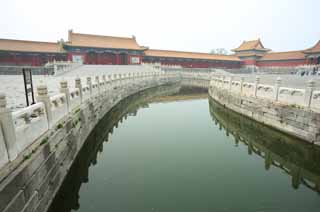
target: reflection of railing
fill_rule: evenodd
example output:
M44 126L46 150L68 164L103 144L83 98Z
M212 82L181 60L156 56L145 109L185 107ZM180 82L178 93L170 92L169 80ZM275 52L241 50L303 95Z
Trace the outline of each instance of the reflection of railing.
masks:
M212 77L211 80L210 85L218 89L223 89L229 92L234 93L241 96L259 98L284 104L300 107L304 107L309 108L313 110L320 111L320 90L315 90L315 83L313 80L309 81L307 87L304 89L281 87L281 80L279 77L276 81L274 85L268 85L259 83L261 78L257 77L255 83L245 82L243 77L240 81L234 81L232 77L228 78L224 77Z
M80 78L75 79L75 88L69 88L67 81L63 80L60 83L60 94L49 96L47 87L44 83L37 87L37 99L38 103L14 112L13 113L7 107L5 94L0 94L0 156L0 168L6 164L14 160L39 139L41 143L45 142L49 139L43 136L43 135L56 127L60 127L61 121L80 110L82 105L89 102L94 103L95 100L104 98L114 102L118 101L136 92L152 87L172 82L180 78L176 73L159 72L145 72L126 74L118 74L115 76L109 76L107 81L106 76L96 77L93 84L90 77L87 78L87 85L83 85Z
M320 147L314 146L313 148L297 139L281 133L238 114L227 109L218 103L211 99L210 100L210 114L215 123L220 125L220 129L224 129L227 135L232 134L237 145L241 142L248 147L248 154L254 153L265 159L265 169L268 170L273 166L280 168L286 172L287 174L292 176L292 186L296 189L302 184L315 191L320 192Z

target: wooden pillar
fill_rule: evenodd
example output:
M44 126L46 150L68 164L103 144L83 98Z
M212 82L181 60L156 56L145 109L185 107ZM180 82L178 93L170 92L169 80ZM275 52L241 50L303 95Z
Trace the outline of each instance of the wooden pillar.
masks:
M17 58L15 52L13 55L13 64L17 65Z
M101 53L97 53L96 56L96 64L101 64L101 58L102 60L101 56Z
M36 66L36 60L35 55L32 55L32 66Z
M119 65L120 65L120 54L116 54L116 64Z

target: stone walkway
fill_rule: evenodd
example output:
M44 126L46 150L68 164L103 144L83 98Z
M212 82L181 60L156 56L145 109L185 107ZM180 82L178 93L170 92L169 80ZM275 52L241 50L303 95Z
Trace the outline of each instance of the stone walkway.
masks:
M86 76L92 76L92 82L94 82L94 76L99 76L113 74L117 74L133 72L141 72L150 71L150 69L146 67L142 66L113 66L93 65L85 66L84 66L72 71L59 76L37 75L33 75L33 82L35 94L36 94L36 89L39 84L43 83L47 84L49 94L52 95L59 93L60 81L67 80L70 88L75 88L75 78L79 76L83 82L81 83L86 83ZM24 84L22 75L0 75L0 92L5 93L7 97L8 107L13 110L17 110L26 106L26 102L24 90Z
M86 83L86 77L90 76L94 78L94 76L98 76L104 75L125 73L134 72L143 72L152 70L150 67L129 65L130 66L108 65L109 66L101 65L84 65L79 68L59 76L53 76L35 75L33 76L34 88L35 94L37 86L41 83L47 84L50 95L53 95L59 93L60 81L67 80L70 88L74 88L75 84L74 80L78 75L80 77L83 83ZM7 97L8 106L13 110L25 107L26 103L24 91L24 86L23 79L22 75L0 75L0 92L5 93ZM301 88L305 88L309 80L312 79L316 82L316 89L320 91L320 76L312 77L304 77L293 75L280 75L282 82L282 86L289 87ZM276 80L279 75L258 75L260 78L260 83L265 84L275 84ZM239 80L243 77L245 77L245 81L250 82L254 82L256 75L248 74L240 74L238 75L233 75L235 80Z

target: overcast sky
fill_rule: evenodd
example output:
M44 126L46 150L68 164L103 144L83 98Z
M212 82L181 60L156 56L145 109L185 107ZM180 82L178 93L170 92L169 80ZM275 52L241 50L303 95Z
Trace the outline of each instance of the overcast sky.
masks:
M135 35L140 45L149 46L150 48L208 52L214 48L225 48L229 50L238 46L242 41L260 38L265 46L275 51L297 50L312 47L320 38L320 0L160 0L156 1L148 0L1 0L0 7L0 38L5 38L50 41L56 41L61 38L67 40L68 29L72 29L76 32L83 33L119 36L129 36Z

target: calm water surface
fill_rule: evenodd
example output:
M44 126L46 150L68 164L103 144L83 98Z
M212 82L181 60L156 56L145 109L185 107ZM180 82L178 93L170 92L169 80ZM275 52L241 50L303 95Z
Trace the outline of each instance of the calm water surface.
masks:
M106 117L106 124L100 127L91 135L71 170L51 207L50 212L67 212L71 211L92 212L108 211L113 212L144 212L163 211L168 212L247 211L320 211L320 198L319 194L320 186L320 156L319 149L296 140L230 112L212 101L206 99L175 101L171 97L169 102L162 99L150 104L142 103L135 105L131 103L115 110Z

